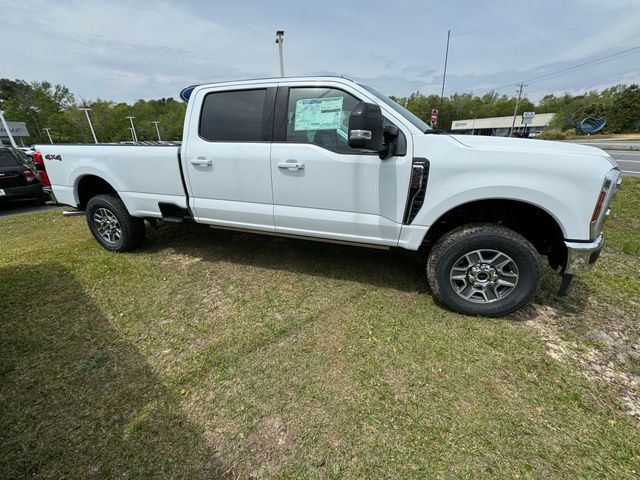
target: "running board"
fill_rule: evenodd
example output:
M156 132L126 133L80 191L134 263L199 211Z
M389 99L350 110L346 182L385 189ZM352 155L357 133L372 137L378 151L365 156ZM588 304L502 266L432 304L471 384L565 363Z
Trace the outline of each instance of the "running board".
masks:
M159 202L158 206L162 216L162 220L167 223L182 223L192 219L191 213L189 209L171 203Z
M85 211L79 210L67 210L62 212L62 215L66 217L76 216L85 215Z

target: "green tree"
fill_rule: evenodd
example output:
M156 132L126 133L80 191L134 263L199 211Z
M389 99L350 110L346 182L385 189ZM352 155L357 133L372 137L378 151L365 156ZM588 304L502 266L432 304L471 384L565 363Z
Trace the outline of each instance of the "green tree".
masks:
M611 118L609 124L610 130L615 133L624 132L636 132L640 131L640 88L637 84L633 84L618 91L614 97L611 109Z

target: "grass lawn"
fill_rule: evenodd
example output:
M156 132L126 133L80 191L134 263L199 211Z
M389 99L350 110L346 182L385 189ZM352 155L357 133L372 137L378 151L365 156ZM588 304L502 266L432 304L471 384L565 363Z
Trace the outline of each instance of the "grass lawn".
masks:
M595 269L575 281L569 298L555 296L560 281L550 271L533 305L507 319L468 318L448 311L435 304L427 289L423 259L416 255L218 231L201 226L163 225L149 232L145 249L131 254L112 254L96 245L82 217L63 218L58 211L0 219L0 478L453 478L530 478L535 479L638 478L640 471L640 369L640 180L626 178L606 230L609 245Z

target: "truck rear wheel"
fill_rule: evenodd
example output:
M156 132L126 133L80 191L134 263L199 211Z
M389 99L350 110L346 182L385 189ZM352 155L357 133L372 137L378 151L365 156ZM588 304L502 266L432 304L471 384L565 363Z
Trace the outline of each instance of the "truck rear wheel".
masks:
M542 267L539 255L529 241L517 233L505 227L492 224L475 224L462 227L451 232L440 239L431 251L427 264L427 276L433 294L441 303L458 312L469 315L488 316L503 316L515 311L528 303L538 289L542 276Z
M87 203L86 212L87 223L94 237L105 249L118 252L131 251L141 246L145 238L145 227L143 219L132 217L119 197L112 194L104 194L92 197Z

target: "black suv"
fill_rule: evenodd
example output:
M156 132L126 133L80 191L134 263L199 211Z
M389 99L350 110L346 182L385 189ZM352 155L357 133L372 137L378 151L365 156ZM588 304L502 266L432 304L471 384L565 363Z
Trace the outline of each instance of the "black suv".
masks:
M4 146L0 146L0 202L22 199L35 199L43 203L48 198L43 192L41 183L36 178L33 166L31 165L27 156L22 152L12 147Z

